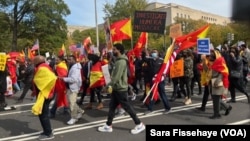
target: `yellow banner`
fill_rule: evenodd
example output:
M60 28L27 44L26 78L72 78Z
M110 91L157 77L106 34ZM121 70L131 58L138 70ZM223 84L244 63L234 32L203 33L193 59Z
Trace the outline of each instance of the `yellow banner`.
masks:
M6 66L7 57L5 53L0 53L0 71L4 71Z

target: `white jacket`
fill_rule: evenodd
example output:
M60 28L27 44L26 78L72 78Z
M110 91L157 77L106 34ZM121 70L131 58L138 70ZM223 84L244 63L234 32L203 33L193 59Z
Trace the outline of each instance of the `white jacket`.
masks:
M79 92L82 85L81 69L82 68L80 63L77 63L73 65L70 69L67 77L64 77L63 79L67 84L68 82L69 88L72 92L77 93Z

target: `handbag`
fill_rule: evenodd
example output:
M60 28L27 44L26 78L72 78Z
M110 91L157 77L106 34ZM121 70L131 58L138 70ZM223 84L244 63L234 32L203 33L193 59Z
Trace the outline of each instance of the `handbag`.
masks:
M212 78L211 81L213 87L215 87L214 84L217 79L218 78ZM221 80L217 85L216 87L220 87L223 86L223 82Z
M240 78L241 77L241 73L237 71L233 70L230 71L230 76L233 78Z

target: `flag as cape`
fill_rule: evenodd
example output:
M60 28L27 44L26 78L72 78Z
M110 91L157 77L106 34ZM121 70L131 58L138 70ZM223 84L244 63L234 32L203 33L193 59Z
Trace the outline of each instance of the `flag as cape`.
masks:
M211 69L222 74L223 77L222 78L223 84L225 88L228 88L229 86L229 82L228 77L229 73L228 69L226 65L225 59L222 56L221 57L219 52L215 50L216 58L216 59L211 66Z
M101 68L103 64L102 65L101 61L96 62L98 63L93 64L92 68L91 66L90 77L90 86L88 87L93 88L94 88L98 87L103 86L105 85L105 81L104 76L102 70L102 68Z
M57 95L57 107L67 107L68 105L68 103L66 93L67 88L66 87L66 83L62 80L61 79L57 79L56 84L55 91ZM56 65L56 72L58 77L67 77L68 71L68 69L65 61L64 61L60 62L60 63Z
M45 99L52 98L54 91L57 78L56 76L50 67L45 63L41 64L40 64L36 70L34 75L34 79L33 80L35 85L39 91L36 102L35 103L32 108L32 113L36 115L40 115L42 112L43 102L44 104Z

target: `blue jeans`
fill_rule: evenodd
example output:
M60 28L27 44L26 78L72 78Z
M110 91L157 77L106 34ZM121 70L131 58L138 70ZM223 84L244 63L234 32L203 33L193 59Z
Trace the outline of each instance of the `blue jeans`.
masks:
M167 96L165 92L165 81L161 81L158 85L158 92L164 105L164 107L166 110L170 110L171 108L171 107L168 100ZM153 106L155 102L154 100L150 100L148 107L148 110L151 111L153 110Z
M21 89L18 83L17 82L13 84L13 86L16 91L20 91Z

